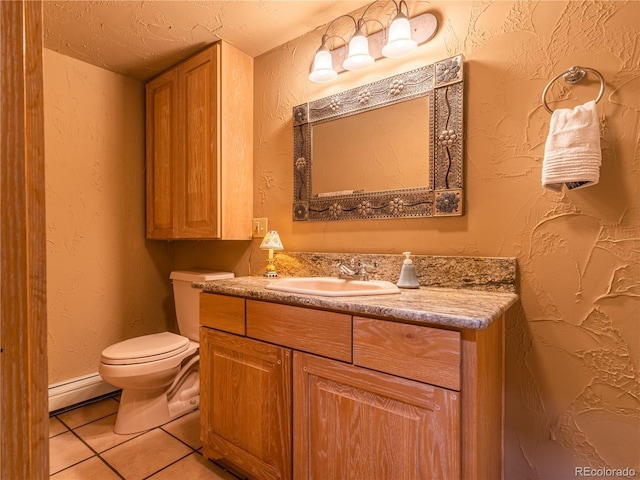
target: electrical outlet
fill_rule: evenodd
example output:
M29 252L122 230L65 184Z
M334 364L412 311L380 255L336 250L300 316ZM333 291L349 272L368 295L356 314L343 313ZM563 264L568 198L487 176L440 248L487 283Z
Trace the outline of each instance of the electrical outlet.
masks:
M252 234L253 238L257 238L265 236L267 232L268 220L267 218L254 218L252 224Z

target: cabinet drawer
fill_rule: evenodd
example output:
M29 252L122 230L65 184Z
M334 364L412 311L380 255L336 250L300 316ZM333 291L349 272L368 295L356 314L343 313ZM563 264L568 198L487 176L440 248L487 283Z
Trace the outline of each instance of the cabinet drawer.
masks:
M351 316L337 313L309 309L298 307L248 300L246 320L247 336L295 349L351 363Z
M242 298L232 297L208 293L200 293L200 325L213 328L224 331L241 335L245 335L245 300Z
M353 317L353 363L360 366L455 390L460 390L460 382L461 340L458 332L358 317Z

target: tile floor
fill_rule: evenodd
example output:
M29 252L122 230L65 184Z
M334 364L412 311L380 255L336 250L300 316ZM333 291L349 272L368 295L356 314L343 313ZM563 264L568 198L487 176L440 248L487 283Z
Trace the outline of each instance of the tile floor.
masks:
M159 480L180 479L199 480L203 479L220 480L238 480L234 477L202 457L199 433L199 411L192 412L162 426L145 432L129 435L117 435L112 431L118 406L118 398L110 397L50 417L49 437L50 447L50 480L122 480L139 480L148 479Z

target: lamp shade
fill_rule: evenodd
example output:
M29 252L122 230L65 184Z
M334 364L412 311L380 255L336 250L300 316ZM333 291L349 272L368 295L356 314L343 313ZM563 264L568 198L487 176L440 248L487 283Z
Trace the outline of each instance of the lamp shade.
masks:
M259 249L278 250L283 250L284 248L281 242L279 235L277 231L268 231L262 241Z
M397 58L408 54L415 50L417 46L417 42L411 38L411 28L409 20L403 13L398 13L389 27L389 36L387 44L382 49L382 53L385 57L392 58Z
M361 70L373 64L375 60L369 53L368 39L359 29L351 39L348 45L348 54L343 63L343 67L347 70L353 71L357 70Z
M309 75L309 80L315 83L325 83L333 80L337 77L337 73L333 67L331 52L323 46L318 49L315 55L312 70Z

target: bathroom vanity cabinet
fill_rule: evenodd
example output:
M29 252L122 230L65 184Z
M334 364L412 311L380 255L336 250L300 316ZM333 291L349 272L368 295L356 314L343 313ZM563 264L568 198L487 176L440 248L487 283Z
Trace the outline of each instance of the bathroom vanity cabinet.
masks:
M206 457L231 465L249 477L259 479L289 479L334 478L343 480L380 479L500 479L502 474L502 413L503 409L502 316L483 329L459 329L429 324L412 324L385 317L375 318L344 312L210 293L201 293L201 321L201 434Z
M253 96L253 59L225 42L220 41L151 80L146 86L146 223L147 239L251 239L252 194Z
M201 400L207 403L201 409L201 423L208 426L202 431L206 457L226 462L250 474L250 478L279 479L290 479L291 451L291 378L292 352L288 349L207 328L201 331L201 365L207 373L201 377Z

